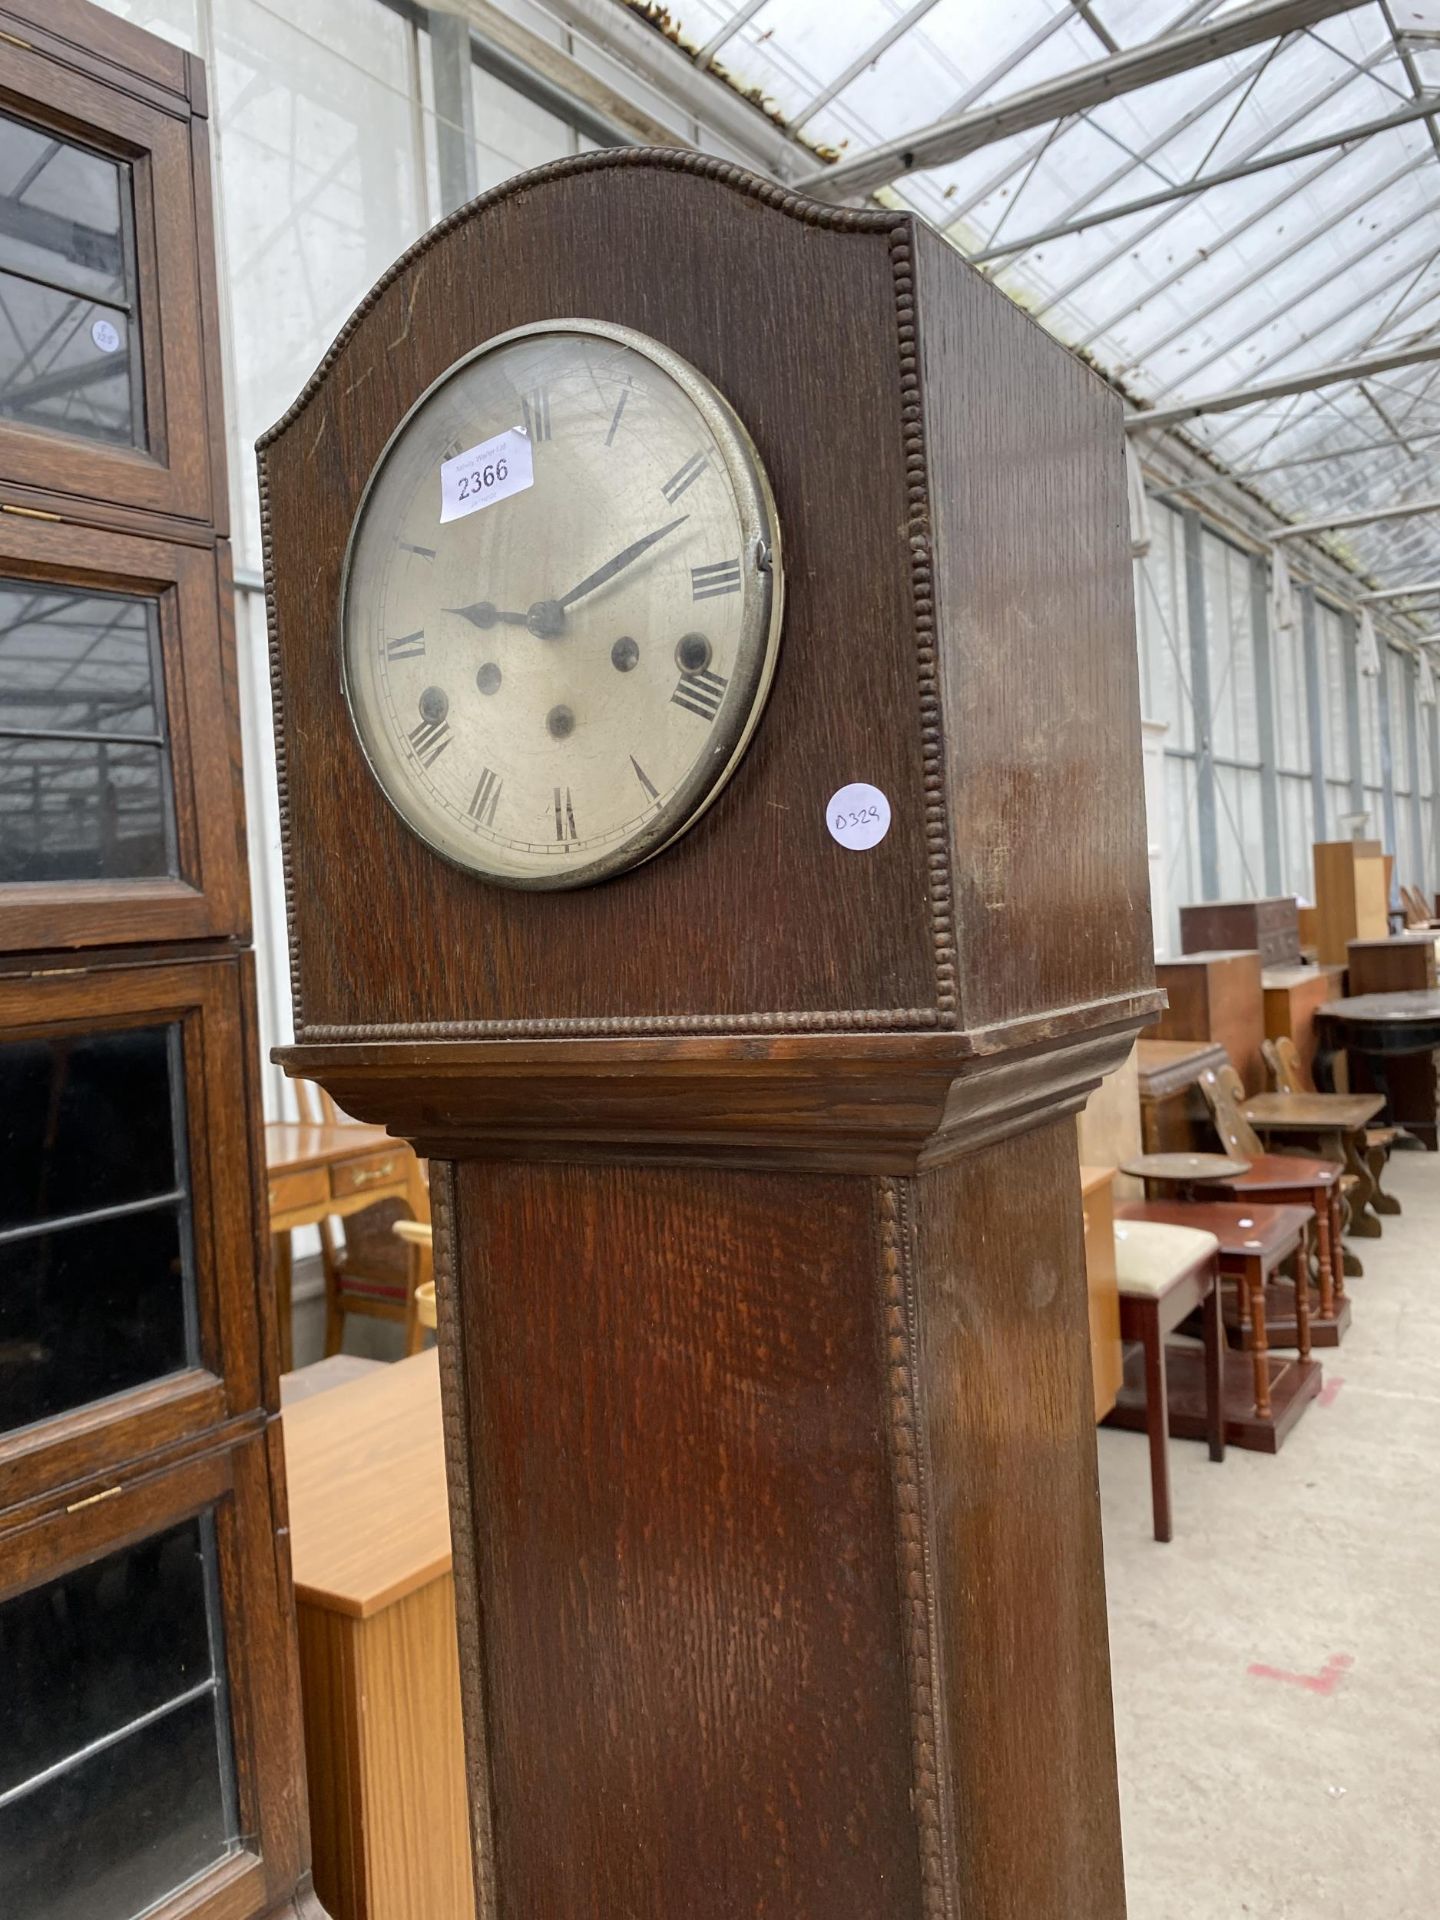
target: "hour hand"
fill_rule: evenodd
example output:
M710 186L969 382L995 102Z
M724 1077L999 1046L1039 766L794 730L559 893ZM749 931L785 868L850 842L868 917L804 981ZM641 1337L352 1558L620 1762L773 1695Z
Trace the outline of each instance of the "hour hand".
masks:
M497 624L527 625L528 613L497 609L492 603L481 601L462 607L447 607L444 611L461 616L478 628L487 629Z

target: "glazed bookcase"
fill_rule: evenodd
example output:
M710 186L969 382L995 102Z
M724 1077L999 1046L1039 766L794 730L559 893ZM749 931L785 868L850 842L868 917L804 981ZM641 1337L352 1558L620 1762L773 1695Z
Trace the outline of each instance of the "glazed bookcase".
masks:
M231 1920L319 1913L310 1892L273 1316L268 1287L215 292L204 69L193 57L78 0L7 0L0 8L0 691L0 1912L9 1920Z

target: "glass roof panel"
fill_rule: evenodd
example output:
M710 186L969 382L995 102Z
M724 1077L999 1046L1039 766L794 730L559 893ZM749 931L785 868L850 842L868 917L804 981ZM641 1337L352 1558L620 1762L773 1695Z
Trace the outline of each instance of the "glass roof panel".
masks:
M1060 338L1089 352L1139 402L1172 405L1362 356L1440 343L1440 0L1374 1L1072 112L1058 99L1055 118L894 182L882 198L913 207ZM734 85L761 90L806 142L836 148L847 158L924 126L1084 70L1159 35L1242 16L1257 0L1088 0L955 0L769 0L740 26L738 0L697 0L669 24L691 48L717 41L715 59ZM1306 518L1440 492L1440 360L1194 418L1182 430L1256 490L1281 518ZM1387 522L1329 537L1331 548L1386 581L1440 573L1440 516ZM1398 123L1341 144L1335 136L1395 116ZM1434 122L1415 109L1416 89L1438 96Z

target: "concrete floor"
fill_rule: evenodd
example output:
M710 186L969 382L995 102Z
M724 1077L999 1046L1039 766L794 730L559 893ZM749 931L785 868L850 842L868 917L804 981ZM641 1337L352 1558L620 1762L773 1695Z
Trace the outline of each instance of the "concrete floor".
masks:
M1327 1387L1275 1458L1232 1450L1218 1467L1199 1444L1171 1442L1175 1541L1162 1547L1151 1539L1147 1454L1143 1436L1102 1430L1099 1436L1113 1668L1130 1920L1433 1920L1440 1911L1440 1156L1415 1152L1393 1155L1386 1183L1405 1206L1378 1241L1356 1241L1366 1274L1352 1283L1354 1322L1341 1349L1321 1352Z

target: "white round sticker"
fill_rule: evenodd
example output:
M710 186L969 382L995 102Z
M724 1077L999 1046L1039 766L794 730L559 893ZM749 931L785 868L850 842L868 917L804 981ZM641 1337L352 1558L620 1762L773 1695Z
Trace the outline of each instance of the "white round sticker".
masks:
M114 324L105 318L98 318L92 323L91 336L96 347L101 351L108 354L117 351L121 344L121 336Z
M885 837L891 822L891 809L886 796L874 786L860 781L842 787L831 797L826 810L826 823L831 836L841 845L852 850L864 850L874 847Z

